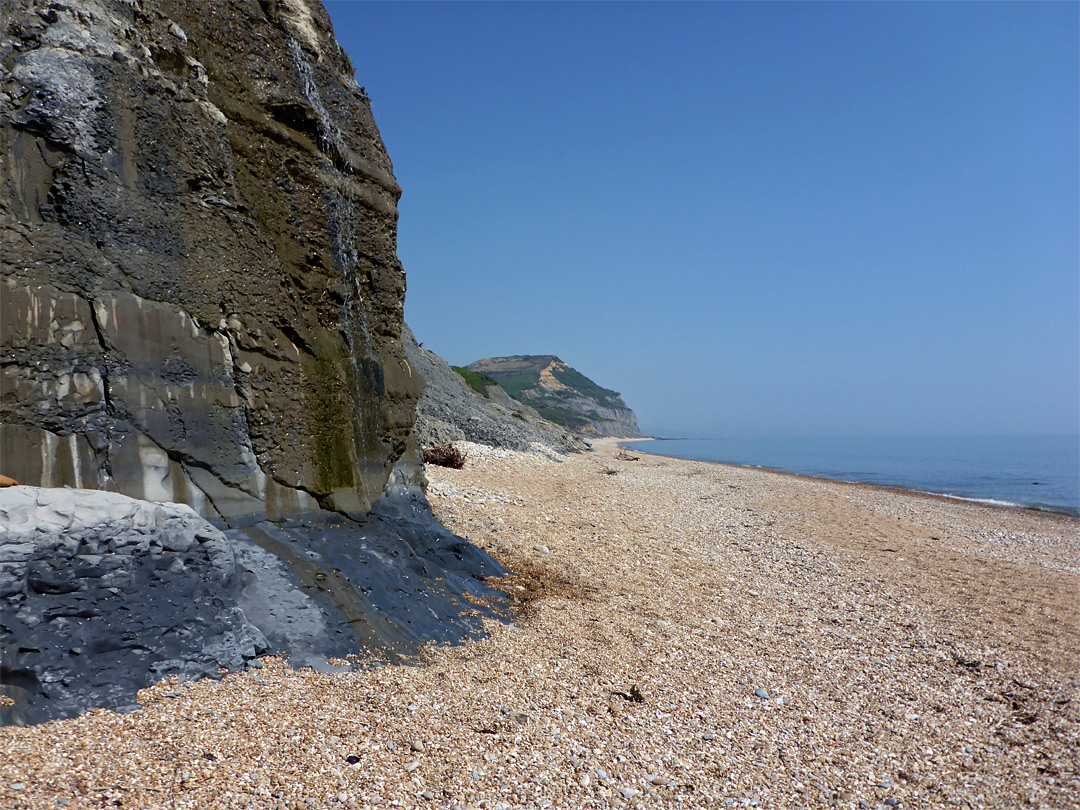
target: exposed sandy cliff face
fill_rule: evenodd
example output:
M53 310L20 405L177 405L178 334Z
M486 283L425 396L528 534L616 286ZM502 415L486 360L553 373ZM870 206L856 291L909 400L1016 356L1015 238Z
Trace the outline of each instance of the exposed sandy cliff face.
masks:
M6 2L0 58L0 216L2 220L0 468L24 484L108 489L137 497L184 502L211 519L235 522L268 514L272 519L321 507L362 514L381 498L396 462L414 459L408 443L422 382L409 368L400 343L405 277L396 255L397 185L364 90L357 84L321 5L300 0L194 3L175 0L47 2Z

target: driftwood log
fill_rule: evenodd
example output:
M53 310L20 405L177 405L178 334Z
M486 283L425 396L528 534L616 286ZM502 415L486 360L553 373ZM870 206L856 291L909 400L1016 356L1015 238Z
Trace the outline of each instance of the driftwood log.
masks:
M455 448L451 443L444 445L433 445L423 449L423 462L456 469L463 468L468 453Z

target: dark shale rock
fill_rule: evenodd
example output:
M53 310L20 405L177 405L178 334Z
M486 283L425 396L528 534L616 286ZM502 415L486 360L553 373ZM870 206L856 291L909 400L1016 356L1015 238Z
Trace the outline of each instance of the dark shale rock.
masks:
M0 705L0 724L25 724L72 716L89 707L136 708L136 692L164 677L218 677L219 669L236 670L258 654L286 654L294 665L327 669L328 658L365 657L374 649L391 658L412 653L427 640L449 642L482 632L481 615L493 616L491 609L479 611L462 596L465 592L499 606L502 597L476 579L506 572L493 559L418 513L408 516L370 515L357 522L330 512L305 521L263 522L240 529L219 530L185 505L152 503L117 494L85 490L15 486L0 492L0 695L14 699L13 705Z

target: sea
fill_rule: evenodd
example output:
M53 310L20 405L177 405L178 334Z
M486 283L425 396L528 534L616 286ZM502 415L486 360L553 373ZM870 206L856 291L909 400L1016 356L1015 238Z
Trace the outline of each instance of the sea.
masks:
M687 459L769 469L810 476L894 487L1005 506L1021 507L1080 516L1080 435L1040 435L1036 436L954 436L887 438L761 438L661 439L624 444L636 451Z

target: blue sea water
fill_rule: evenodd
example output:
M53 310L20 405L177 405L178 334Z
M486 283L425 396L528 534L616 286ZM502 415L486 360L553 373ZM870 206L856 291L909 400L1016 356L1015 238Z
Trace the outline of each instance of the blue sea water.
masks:
M1047 435L1039 436L951 436L906 438L666 439L626 444L634 450L679 458L765 468L818 477L898 487L937 494L1080 515L1080 437L1073 435Z

